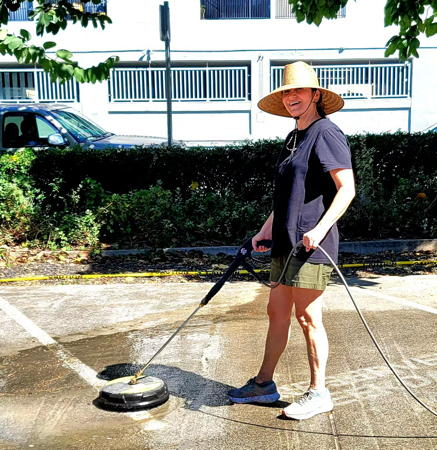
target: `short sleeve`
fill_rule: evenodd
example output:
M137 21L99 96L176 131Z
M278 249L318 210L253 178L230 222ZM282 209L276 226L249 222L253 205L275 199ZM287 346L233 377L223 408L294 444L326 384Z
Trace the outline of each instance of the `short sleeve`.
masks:
M351 153L345 135L337 128L330 128L322 131L315 144L315 150L316 154L319 159L325 173L326 172L336 169L348 169L352 168Z

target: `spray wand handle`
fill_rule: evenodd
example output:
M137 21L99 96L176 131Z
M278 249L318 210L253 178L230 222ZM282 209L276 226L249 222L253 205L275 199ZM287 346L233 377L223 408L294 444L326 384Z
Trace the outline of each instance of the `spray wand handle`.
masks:
M253 250L252 243L252 239L250 238L244 242L244 244L240 247L234 260L220 279L211 289L200 302L200 306L204 306L217 294L224 284L235 271L244 261L248 256L249 258ZM262 240L256 244L267 247L271 247L271 241L266 240Z

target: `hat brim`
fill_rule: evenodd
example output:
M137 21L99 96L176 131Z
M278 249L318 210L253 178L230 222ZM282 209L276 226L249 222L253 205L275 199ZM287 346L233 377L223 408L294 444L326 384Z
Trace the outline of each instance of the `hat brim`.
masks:
M299 88L311 88L319 90L321 93L321 98L320 105L326 115L328 115L338 111L344 106L344 101L341 96L327 89L316 86L283 85L272 92L263 98L258 103L258 107L265 112L276 115L287 117L291 117L290 113L286 109L282 101L283 91Z

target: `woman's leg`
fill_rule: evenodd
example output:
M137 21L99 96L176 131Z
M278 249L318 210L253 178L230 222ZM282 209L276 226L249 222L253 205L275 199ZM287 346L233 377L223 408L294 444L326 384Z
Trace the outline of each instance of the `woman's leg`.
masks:
M264 358L256 380L259 383L272 380L274 371L281 355L287 346L291 315L293 303L292 300L292 287L281 284L270 292L269 302L267 307L267 311L269 319L269 326L265 346Z
M292 287L292 296L295 307L295 315L303 331L306 341L308 358L311 376L310 388L315 389L325 389L325 373L329 350L329 346L327 336L322 319L322 302L321 295L323 291L319 290Z

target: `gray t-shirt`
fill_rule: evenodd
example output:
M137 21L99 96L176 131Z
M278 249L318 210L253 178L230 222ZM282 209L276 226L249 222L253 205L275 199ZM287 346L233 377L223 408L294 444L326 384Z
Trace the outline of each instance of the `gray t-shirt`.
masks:
M324 118L316 121L304 130L294 130L288 135L282 152L278 161L275 183L274 196L273 246L272 251L272 257L287 255L297 241L301 240L304 233L314 228L330 205L337 191L329 171L342 168L347 169L352 168L351 153L345 136L339 128L328 119ZM339 238L337 226L335 223L320 244L336 263L338 259ZM313 263L330 263L325 255L319 250L309 252L301 251L298 256ZM296 148L295 152L290 152L294 138L297 131Z

